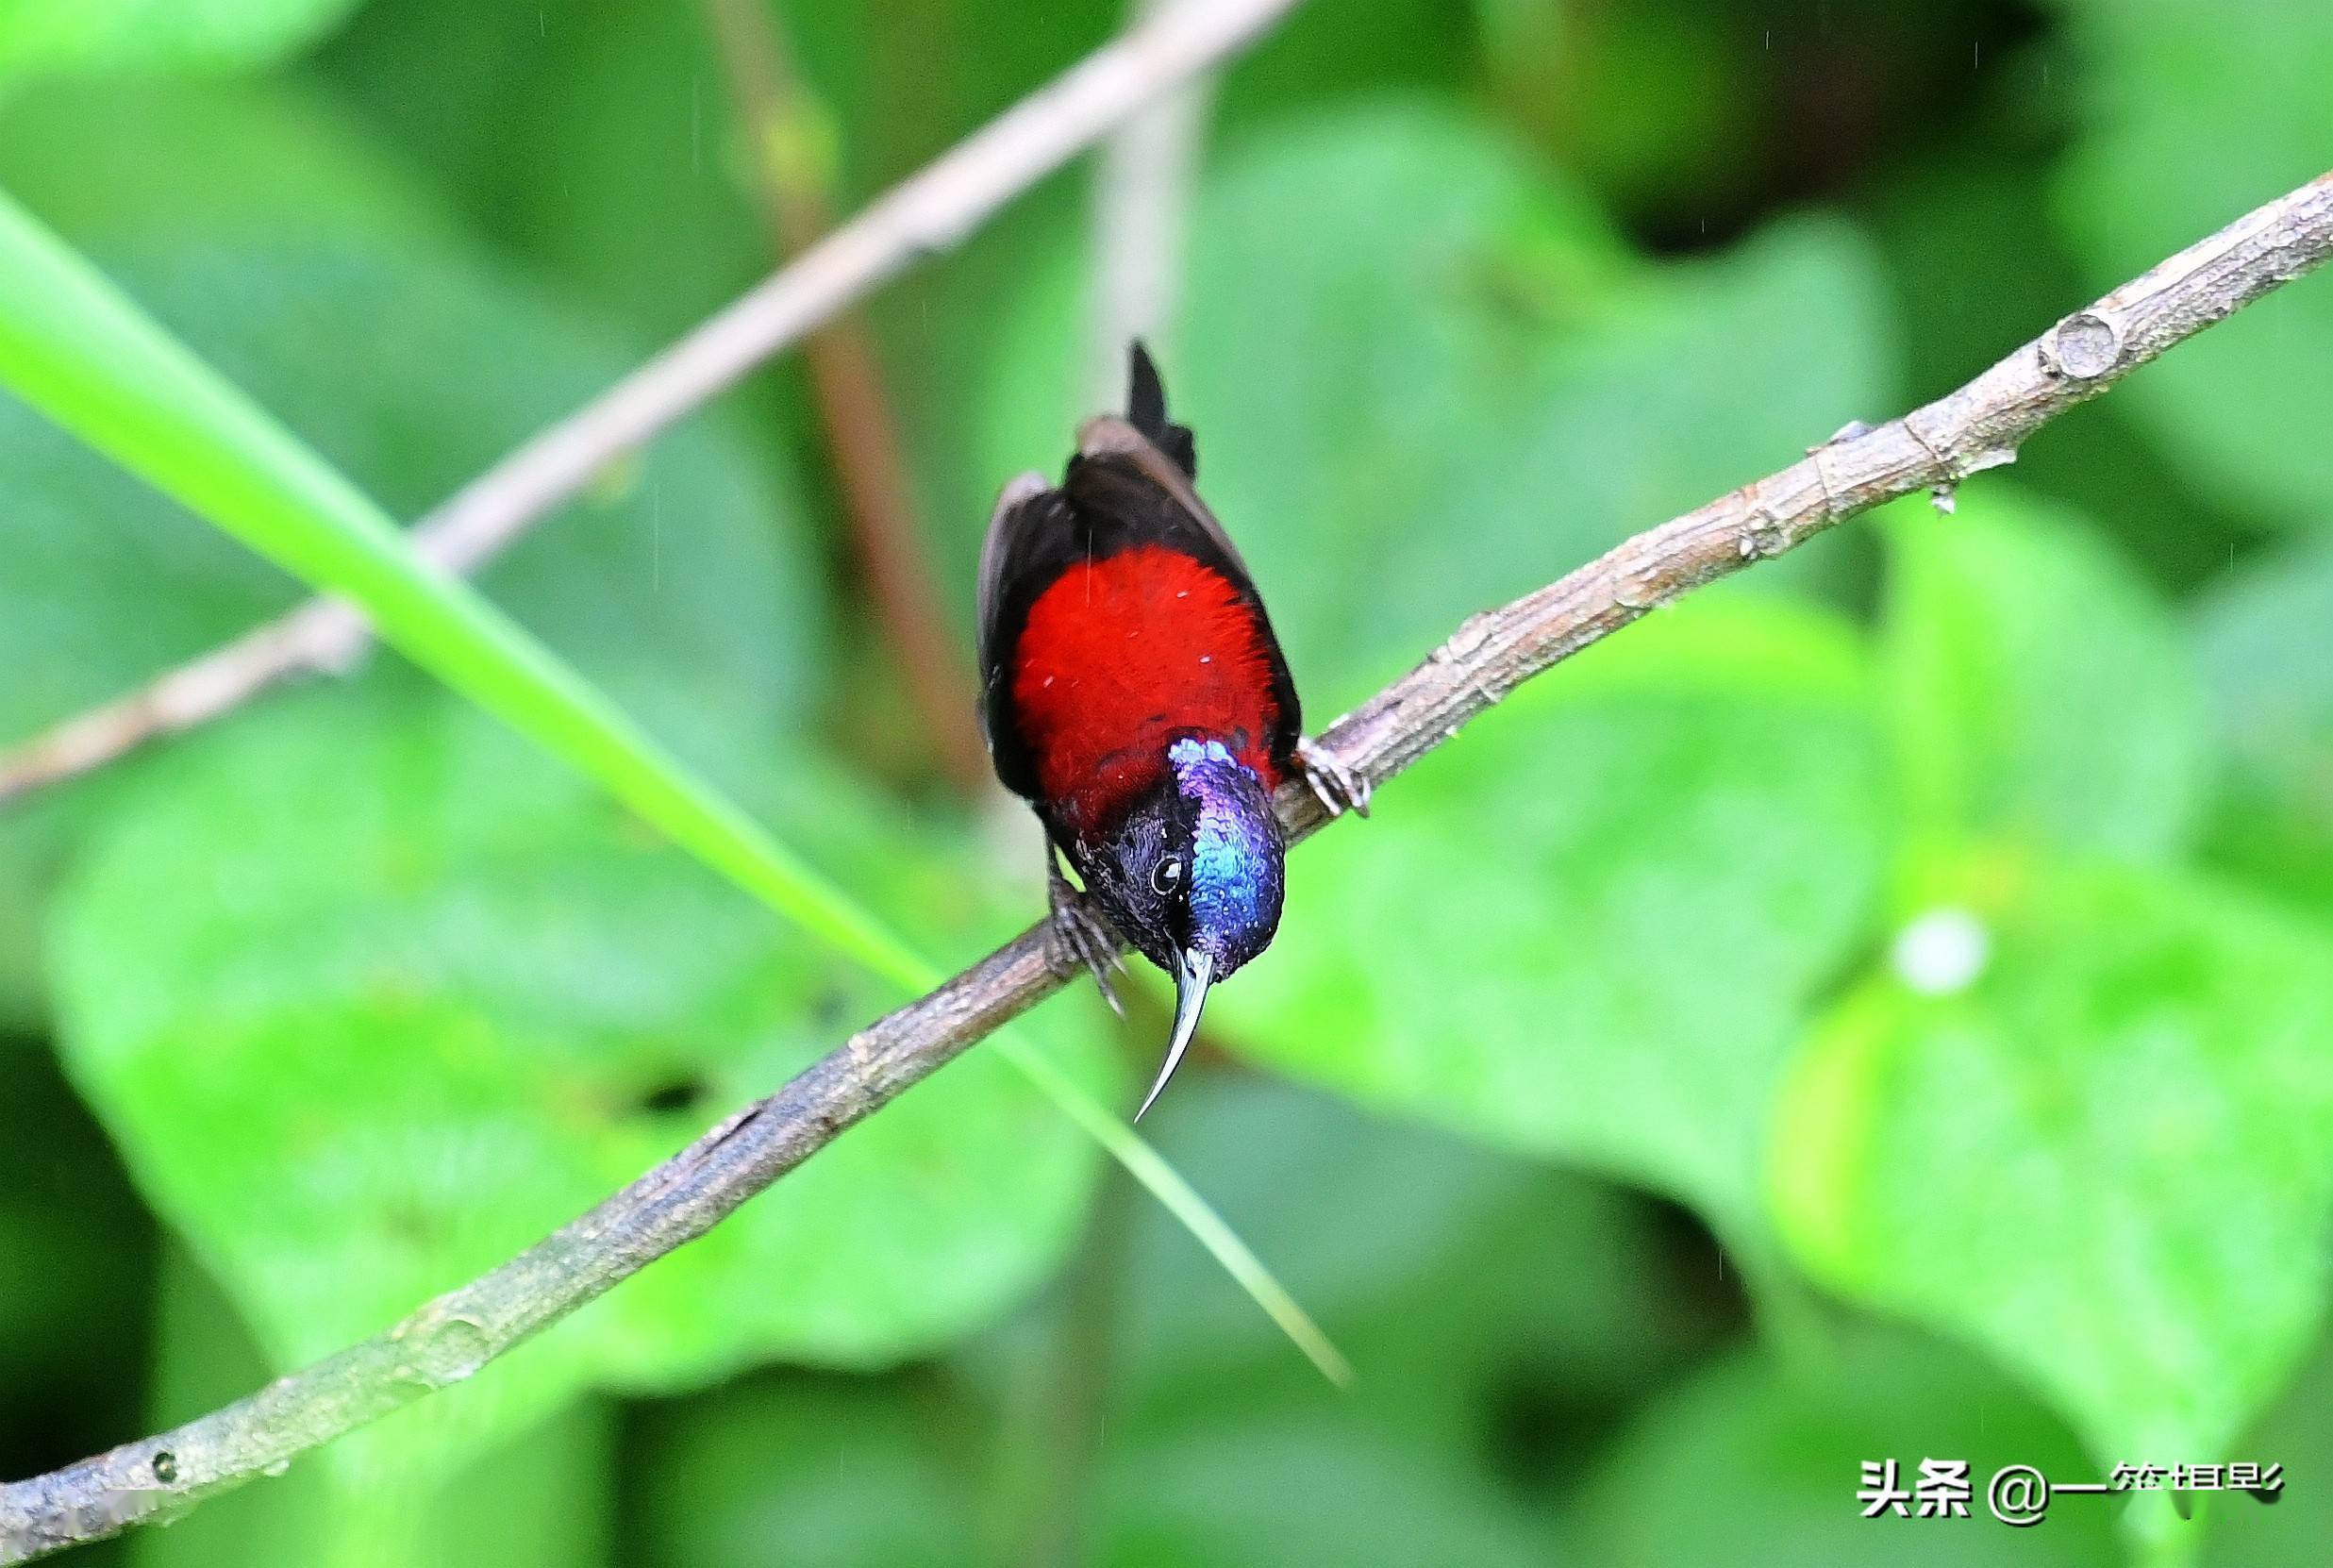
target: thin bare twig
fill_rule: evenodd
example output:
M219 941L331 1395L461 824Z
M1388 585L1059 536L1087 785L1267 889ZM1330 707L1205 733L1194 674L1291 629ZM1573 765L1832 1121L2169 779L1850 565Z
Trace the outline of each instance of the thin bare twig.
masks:
M1131 340L1162 338L1174 316L1183 263L1185 217L1207 116L1209 86L1202 76L1166 93L1113 134L1104 145L1094 167L1093 212L1096 349L1092 406L1113 408L1124 391L1127 344ZM1154 15L1167 0L1132 0L1128 14L1136 25Z
M939 988L867 1027L769 1097L740 1112L576 1221L482 1278L434 1300L385 1333L185 1426L0 1490L0 1564L16 1562L192 1506L432 1391L472 1376L497 1356L712 1226L851 1126L1063 984L1047 964L1043 928L1034 927ZM1372 784L1381 786L1523 682L1697 586L1791 549L1836 523L1891 498L1953 485L2006 461L2045 423L2333 254L2333 174L2257 210L2054 326L1954 392L1877 428L1841 436L1777 473L1633 538L1544 589L1467 621L1423 663L1324 733L1323 743ZM1306 836L1324 822L1321 803L1292 780L1275 801L1291 837Z
M608 466L709 401L760 363L922 259L952 249L1005 204L1119 125L1154 98L1237 52L1291 9L1298 0L1177 0L1016 105L575 413L525 444L415 525L412 542L425 559L453 573L471 571L585 487ZM369 628L359 613L339 601L320 598L161 677L132 694L72 719L0 757L0 801L83 774L149 741L205 724L292 675L346 669L369 645Z
M921 733L951 781L969 793L991 784L989 760L966 693L974 688L969 667L944 613L879 359L861 313L853 308L811 333L804 344L814 402L884 641L898 661ZM832 226L830 158L823 153L825 121L792 56L781 22L765 0L705 0L742 130L748 175L780 261L809 247Z

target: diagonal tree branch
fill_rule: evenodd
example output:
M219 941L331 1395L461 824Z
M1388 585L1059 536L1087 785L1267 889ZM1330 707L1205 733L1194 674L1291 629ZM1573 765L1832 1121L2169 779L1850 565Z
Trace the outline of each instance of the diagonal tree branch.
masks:
M931 993L866 1027L769 1097L738 1113L569 1226L483 1277L434 1300L386 1332L192 1423L0 1490L0 1564L12 1563L178 1511L435 1390L465 1379L526 1338L707 1229L861 1119L1063 984L1047 966L1042 930L1033 928ZM1835 524L1890 499L1929 489L1944 493L1970 475L2013 460L2019 446L2045 423L2333 254L2333 174L2257 210L2054 326L1957 391L1880 427L1847 431L1784 469L1636 537L1547 587L1466 622L1419 666L1325 732L1323 742L1372 783L1381 786L1525 680L1699 585L1789 550ZM1293 837L1322 826L1322 806L1293 782L1275 802Z
M1136 114L1143 106L1243 48L1293 7L1298 0L1181 0L1161 8L992 122L585 407L525 444L414 525L412 542L428 561L463 573L498 554L535 523L588 487L597 474L724 392L764 359L795 342L912 265L955 247L1004 205ZM370 630L358 611L337 600L316 599L104 707L75 717L0 757L0 801L84 774L152 740L199 726L292 676L346 669L369 645Z

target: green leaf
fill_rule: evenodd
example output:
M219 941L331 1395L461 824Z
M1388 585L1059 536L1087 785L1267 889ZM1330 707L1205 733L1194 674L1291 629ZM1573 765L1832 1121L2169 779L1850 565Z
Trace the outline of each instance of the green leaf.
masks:
M1736 1330L1734 1287L1718 1269L1683 1291L1678 1258L1706 1259L1675 1215L1641 1193L1406 1118L1379 1117L1308 1087L1247 1074L1206 1076L1162 1103L1142 1125L1178 1167L1206 1171L1226 1218L1268 1254L1358 1367L1332 1412L1345 1428L1435 1456L1473 1455L1489 1427L1532 1431L1496 1457L1502 1475L1560 1490L1568 1469L1607 1437L1607 1425ZM1227 1288L1190 1279L1191 1244L1159 1215L1141 1215L1125 1226L1126 1259L1115 1289L1116 1385L1132 1410L1246 1411L1266 1422L1324 1413L1324 1393ZM1049 1415L1052 1383L1025 1374L1007 1385L1034 1388ZM1562 1411L1542 1430L1536 1412Z
M286 1476L218 1497L164 1529L141 1531L125 1543L139 1568L239 1568L242 1564L295 1562L314 1568L424 1568L471 1560L478 1540L493 1540L495 1560L514 1568L543 1568L602 1560L612 1530L616 1413L611 1401L586 1402L448 1474L443 1451L432 1440L430 1400L354 1435ZM155 1311L155 1371L142 1429L164 1430L243 1395L273 1370L229 1303L181 1249L164 1254Z
M324 1355L494 1265L669 1153L719 1110L765 1093L885 1004L891 989L796 942L771 942L765 914L499 728L410 681L282 701L153 772L92 855L59 912L56 964L68 1064L159 1212L214 1267L280 1367ZM825 1152L765 1199L515 1356L479 1387L466 1437L492 1437L590 1384L655 1391L699 1384L772 1357L844 1365L885 1363L939 1346L1036 1284L1070 1242L1093 1175L1090 1145L1006 1059L973 1054ZM783 822L928 942L970 949L1013 928L979 865L958 845L875 808L866 784L797 759ZM1051 1009L1034 1028L1083 1094L1121 1090L1092 1008Z
M2253 1500L2229 1499L2214 1510L2210 1568L2278 1568L2310 1560L2333 1535L2333 1488L2325 1483L2333 1474L2333 1430L2323 1417L2333 1398L2333 1343L2321 1342L2312 1359L2278 1402L2233 1450L2245 1462L2282 1463L2287 1486L2271 1506L2257 1506Z
M1680 1325L1655 1323L1645 1279L1620 1260L1652 1246L1641 1196L1408 1119L1379 1118L1311 1088L1243 1073L1201 1078L1144 1119L1162 1152L1186 1168L1208 1170L1225 1215L1266 1247L1323 1317L1378 1343L1349 1401L1358 1411L1397 1383L1441 1378L1453 1397L1473 1399L1496 1377L1482 1363L1519 1353L1591 1378L1611 1373L1608 1344L1629 1339L1648 1361L1659 1336ZM1177 1283L1188 1271L1190 1241L1153 1217L1143 1219L1131 1260L1121 1332L1129 1377L1166 1388L1225 1359L1286 1362L1233 1293ZM1552 1310L1541 1268L1566 1279L1559 1310ZM1527 1251L1535 1266L1518 1267L1517 1252Z
M482 259L410 165L387 155L339 100L298 75L252 80L127 79L108 83L101 94L68 83L32 84L0 101L0 169L10 193L76 244L95 252L158 252L179 245L361 233L401 252L418 244L457 249L475 269ZM195 175L231 161L238 178L203 184Z
M2229 760L2225 800L2213 825L2213 854L2260 884L2288 892L2319 915L2333 916L2333 657L2328 657L2328 628L2333 628L2333 545L2321 544L2261 560L2218 585L2196 609L2200 659L2212 698L2211 713Z
M2333 74L2333 9L2275 0L2235 0L2205 8L2184 0L2057 0L2086 64L2079 79L2089 128L2059 174L2058 207L2096 289L2111 288L2324 171L2333 134L2333 101L2321 87ZM2243 499L2266 522L2333 526L2333 452L2322 439L2321 410L2333 401L2333 292L2319 281L2283 291L2210 331L2133 380L2125 396L2162 445L2184 458L2203 484Z
M1375 103L1317 113L1255 135L1212 172L1193 211L1182 317L1161 354L1172 407L1197 430L1203 490L1256 570L1311 711L1325 719L1398 672L1466 615L1550 581L1626 536L1782 465L1848 420L1890 402L1892 358L1880 282L1853 234L1819 222L1785 225L1716 259L1652 269L1634 262L1581 197L1535 172L1475 120L1416 105ZM977 472L990 490L1013 471L1057 466L1075 420L1097 406L1079 303L1090 255L1081 238L1029 284L981 410L991 430Z
M1390 1109L1407 1110L1519 1148L1583 1162L1694 1204L1732 1243L1755 1247L1763 1229L1756 1174L1766 1104L1814 991L1844 961L1876 896L1884 850L1876 747L1861 669L1848 634L1815 612L1740 596L1696 603L1649 621L1516 696L1387 791L1366 828L1329 834L1293 862L1281 939L1215 1001L1218 1025L1244 1055Z
M2132 869L2036 869L1991 877L1964 867L1958 904L1984 930L1989 959L1964 989L1875 976L1844 1000L1813 1035L1794 1067L1774 1125L1772 1192L1786 1239L1807 1269L1837 1291L1983 1345L2070 1416L2097 1462L2215 1460L2295 1367L2324 1308L2328 1262L2323 1243L2333 1183L2333 939L2209 883Z
M278 90L179 85L31 95L0 112L0 182L39 205L126 277L173 329L269 405L288 409L296 433L403 512L418 511L623 372L625 355L449 232L421 193L315 104ZM487 591L720 777L738 780L768 765L762 739L799 726L818 687L823 609L792 495L725 425L698 419L676 430L621 476L580 500L485 575ZM294 601L292 581L0 392L0 459L12 525L0 534L0 744L31 734L207 651ZM34 930L55 876L112 783L108 777L0 815L0 1014L36 1018ZM350 375L346 323L369 323L365 375ZM218 166L239 170L224 190L201 173Z
M2009 1561L2025 1568L2109 1568L2124 1561L2113 1542L2115 1501L2070 1494L2057 1499L2044 1523L2004 1551L2000 1526L1988 1519L1984 1490L1993 1472L2008 1464L2033 1465L2055 1482L2103 1478L2066 1430L2010 1379L1973 1357L1925 1339L1858 1324L1842 1331L1820 1362L1788 1362L1757 1346L1713 1359L1648 1407L1601 1464L1577 1507L1579 1560L1617 1568L1701 1568L1709 1563L1851 1563L1882 1561L1904 1568L1984 1568ZM1898 1461L1900 1486L1914 1488L1925 1459L1967 1460L1975 1490L1968 1519L1864 1519L1856 1497L1864 1462Z
M1390 1562L1451 1562L1484 1568L1546 1564L1550 1560L1548 1529L1485 1477L1444 1455L1417 1451L1358 1430L1331 1413L1211 1418L1206 1413L1142 1430L1140 1442L1114 1444L1098 1489L1098 1562L1112 1568L1207 1568L1234 1560L1316 1568L1363 1568Z
M889 936L848 909L841 894L701 784L580 676L466 585L447 580L415 559L379 507L166 332L19 208L0 206L0 377L42 412L313 586L331 589L363 605L381 633L455 688L605 783L685 844L760 892L842 950L880 968L923 973Z
M285 57L318 37L351 12L361 0L0 0L0 80L42 74L77 75L125 71L213 71L249 67Z
M1982 837L2023 845L2156 860L2177 855L2192 836L2204 805L2209 767L2201 689L2176 625L2110 542L2075 517L1995 482L1970 488L1946 518L1919 498L1897 504L1881 518L1891 565L1880 644L1893 748L1907 822L1917 837Z
M462 139L448 149L466 201L487 231L505 237L535 266L652 343L677 337L758 280L774 265L769 227L758 206L749 163L705 5L617 0L612 4L554 3L548 12L456 4L383 8L382 31L434 60L451 28L505 56L505 70L482 78L483 105L414 102L413 83L440 73L392 59L391 75L374 75L370 92L392 125L426 141ZM500 106L511 91L525 92L531 111L516 123ZM807 43L834 29L831 24L811 26ZM797 70L825 63L808 57ZM807 78L824 88L829 74Z
M1066 1560L1155 1568L1248 1561L1313 1568L1417 1561L1494 1565L1547 1562L1543 1527L1451 1451L1430 1451L1371 1432L1314 1401L1309 1414L1253 1406L1246 1383L1201 1383L1172 1412L1110 1413L1100 1477L1088 1494L1079 1473L1053 1476L1038 1529L1083 1540ZM974 1553L994 1502L975 1493L994 1456L960 1441L961 1397L915 1381L770 1379L653 1414L645 1425L642 1493L651 1562L664 1564L775 1560L822 1568L935 1561L1029 1560L1029 1551Z
M1858 203L1902 300L1916 302L1917 330L1907 336L1907 386L1929 393L1967 382L2089 296L2073 257L2036 238L2053 233L2052 190L2059 148L2072 133L2073 112L2063 94L2029 91L2072 73L2053 43L2014 55L2006 71L1998 69L1995 44L1985 43L1982 80L2000 90L1975 93L1977 115L1963 134L1942 139L1872 190L1872 204ZM2052 421L2045 438L2020 446L2014 475L2018 492L2045 494L2104 523L2157 583L2185 583L2209 576L2258 526L2224 496L2197 486L2124 401L2125 393L2087 406L2078 417ZM1963 491L1963 501L1988 495L1999 478L1991 475ZM1945 12L1928 13L1927 25L1958 25Z
M899 1564L969 1560L978 1515L973 1484L983 1458L955 1440L957 1413L925 1391L892 1380L786 1378L740 1386L690 1404L654 1411L643 1425L640 1487L649 1563L680 1568L710 1563L784 1562L790 1568L892 1568Z
M751 888L836 948L910 985L933 973L808 867L710 790L588 682L471 588L429 570L404 549L394 525L377 505L145 315L20 209L0 208L0 379L58 423L313 586L331 589L362 605L384 637L468 696L604 783L682 843Z
M1673 225L1695 210L1726 223L1758 180L1761 78L1744 68L1744 29L1709 25L1709 14L1681 6L1634 7L1582 12L1555 0L1475 0L1485 64L1506 114L1526 126L1554 160L1641 215Z

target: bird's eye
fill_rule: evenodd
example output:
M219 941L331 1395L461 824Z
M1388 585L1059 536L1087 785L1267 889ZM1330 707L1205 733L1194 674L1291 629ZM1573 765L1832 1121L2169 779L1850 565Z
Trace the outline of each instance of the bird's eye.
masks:
M1154 892L1161 896L1171 895L1181 884L1184 866L1179 859L1170 857L1160 861L1154 867L1151 876L1151 884Z

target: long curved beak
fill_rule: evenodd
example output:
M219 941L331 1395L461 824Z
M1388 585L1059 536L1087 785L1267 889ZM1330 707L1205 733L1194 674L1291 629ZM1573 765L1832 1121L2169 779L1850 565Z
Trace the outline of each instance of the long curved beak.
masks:
M1178 997L1172 1039L1161 1070L1134 1119L1139 1122L1155 1102L1177 1068L1193 1037L1212 977L1212 956L1202 951L1176 953L1174 972Z

